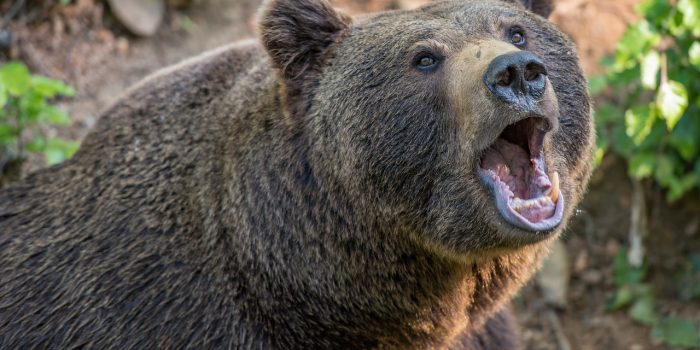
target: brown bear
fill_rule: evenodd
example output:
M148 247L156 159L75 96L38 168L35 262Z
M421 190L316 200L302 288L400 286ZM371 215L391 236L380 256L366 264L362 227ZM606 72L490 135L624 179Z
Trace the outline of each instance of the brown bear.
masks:
M71 161L37 172L0 193L0 348L71 348L402 349L517 349L517 337L505 304L536 269L549 244L560 234L581 197L591 169L593 130L587 86L571 42L545 19L551 7L549 1L442 1L414 10L373 14L353 19L338 13L323 0L268 0L260 16L261 41L240 43L211 52L160 72L137 85L109 108Z

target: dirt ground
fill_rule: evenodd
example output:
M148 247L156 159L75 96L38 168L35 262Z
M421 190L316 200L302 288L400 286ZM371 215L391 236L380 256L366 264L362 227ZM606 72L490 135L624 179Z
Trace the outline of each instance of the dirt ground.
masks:
M132 37L114 20L101 2L82 0L31 25L16 20L11 26L16 42L11 54L27 62L33 72L65 80L77 88L77 97L61 104L75 120L71 127L46 131L80 140L95 123L101 111L119 96L125 89L153 71L220 45L255 36L254 19L259 0L200 0L183 12L169 12L156 36L144 39ZM534 282L525 287L515 303L527 348L532 350L567 349L627 349L636 350L668 348L651 342L649 329L630 320L624 311L609 313L604 308L616 289L612 280L612 261L619 248L627 244L630 218L631 186L622 161L608 156L594 176L590 191L563 240L572 271L565 307L553 309L545 303L540 289ZM659 191L649 187L650 235L647 239L650 281L656 291L656 304L666 314L678 314L700 323L700 302L681 303L672 276L690 252L700 253L700 197L670 206L665 203ZM577 42L586 72L597 73L599 59L611 49L627 23L636 19L632 7L636 0L561 0L551 18ZM419 5L424 0L336 0L335 4L353 13ZM40 159L35 159L26 166L30 170L41 166Z

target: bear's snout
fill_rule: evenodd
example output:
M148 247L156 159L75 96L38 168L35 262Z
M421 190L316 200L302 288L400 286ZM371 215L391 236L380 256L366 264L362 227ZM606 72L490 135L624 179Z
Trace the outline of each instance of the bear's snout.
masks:
M489 65L483 78L484 82L491 93L500 100L506 103L513 105L521 110L532 111L537 103L543 96L546 90L546 78L547 72L545 67L541 60L531 52L522 51L503 54L494 58Z

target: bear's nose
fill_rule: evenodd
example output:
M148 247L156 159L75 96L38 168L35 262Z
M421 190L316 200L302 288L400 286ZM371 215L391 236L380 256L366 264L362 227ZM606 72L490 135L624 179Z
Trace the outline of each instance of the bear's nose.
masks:
M531 52L522 51L499 55L490 63L484 76L484 82L493 95L507 103L516 105L526 109L532 109L534 103L540 99L544 93L546 85L546 78L547 72L545 67L541 60Z

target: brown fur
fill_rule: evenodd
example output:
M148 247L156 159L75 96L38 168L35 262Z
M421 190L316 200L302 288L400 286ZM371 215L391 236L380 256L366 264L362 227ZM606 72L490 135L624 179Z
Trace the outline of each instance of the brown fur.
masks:
M517 115L479 92L480 64L468 65L455 59L503 38L503 29L515 23L525 28L530 41L527 48L541 57L547 66L551 87L541 106L559 126L547 139L548 165L562 175L562 192L567 200L566 217L571 215L588 181L593 138L587 88L571 43L554 27L516 2L491 1L442 1L414 11L377 14L353 20L335 12L321 0L269 0L261 16L262 46L253 42L229 46L158 73L131 90L106 111L73 160L30 175L25 180L0 192L0 348L189 348L292 349L371 348L394 349L516 349L517 339L505 304L536 269L549 244L563 229L534 234L506 225L497 214L488 193L473 172L484 143L513 121L498 116ZM410 63L418 44L444 51L445 64L432 74L415 71ZM528 7L540 12L549 2L527 1Z

